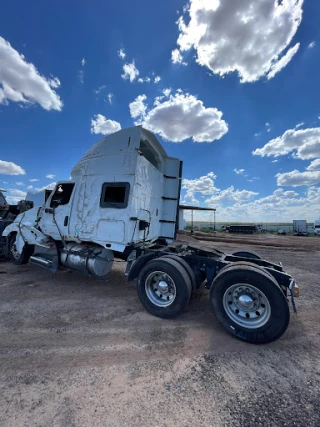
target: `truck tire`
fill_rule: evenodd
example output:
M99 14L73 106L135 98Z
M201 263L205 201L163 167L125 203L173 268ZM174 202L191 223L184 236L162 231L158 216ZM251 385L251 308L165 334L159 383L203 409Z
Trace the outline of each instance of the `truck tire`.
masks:
M14 233L10 235L9 246L9 253L11 261L16 265L20 265L28 263L30 256L31 256L30 249L27 244L25 245L21 254L19 254L16 250L16 245L15 247L16 241L16 233Z
M255 268L259 271L263 270L264 273L270 277L275 281L276 281L282 290L283 294L287 297L288 292L288 288L284 286L280 286L277 280L272 274L271 272L258 265L253 263L254 262L246 261L239 261L235 263L231 263L221 269L218 274L220 275L221 273L230 268L235 266L249 266L253 268Z
M210 291L210 298L213 310L220 322L228 332L240 340L256 344L263 344L272 342L280 338L287 329L290 317L289 307L285 296L275 279L261 268L256 266L234 264L233 266L219 273L216 277Z
M260 255L257 254L257 253L250 250L244 249L240 249L232 253L233 256L237 256L246 258L257 259L261 259Z
M190 299L192 291L192 287L190 279L184 267L175 260L168 258L158 258L148 262L142 269L137 280L137 292L140 300L146 310L154 316L162 318L174 318L184 310Z
M197 284L196 277L194 272L188 263L182 258L176 255L172 254L169 254L162 257L160 258L163 259L172 259L176 261L184 268L188 275L191 282L192 288L192 290L195 290L197 288Z
M269 271L268 271L264 269L258 265L253 263L254 262L246 261L239 261L232 263L228 264L225 266L220 270L215 278L219 277L217 276L221 274L222 274L227 270L234 267L235 266L246 266L251 267L254 269L255 267L258 271L262 271L261 270L267 275L268 275L275 280L276 280Z

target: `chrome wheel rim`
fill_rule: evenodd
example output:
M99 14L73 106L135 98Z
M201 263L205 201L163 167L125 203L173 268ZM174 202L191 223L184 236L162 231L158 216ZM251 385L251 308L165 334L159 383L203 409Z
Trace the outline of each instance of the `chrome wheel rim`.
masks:
M148 298L152 303L158 307L167 307L171 305L174 301L176 297L176 287L174 282L172 278L167 274L161 271L154 271L147 276L145 283L145 288L146 294Z
M251 329L259 328L267 323L271 315L271 308L268 300L264 293L254 286L246 283L239 283L234 285L233 285L227 289L223 297L223 305L226 313L230 319L240 326Z

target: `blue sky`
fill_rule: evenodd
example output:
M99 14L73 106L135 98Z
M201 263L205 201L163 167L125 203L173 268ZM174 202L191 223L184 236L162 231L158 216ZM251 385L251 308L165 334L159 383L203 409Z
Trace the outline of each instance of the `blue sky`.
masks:
M169 155L180 158L184 161L182 201L189 204L216 207L218 221L290 221L297 218L313 220L320 215L320 110L319 101L320 29L318 22L320 2L313 0L283 0L281 4L273 0L215 0L167 1L152 3L146 1L132 2L121 0L116 2L97 1L57 3L53 6L45 2L6 2L2 7L0 18L0 187L7 189L8 200L13 202L25 196L26 191L35 191L63 179L68 179L71 168L90 146L105 134L141 123L156 134Z

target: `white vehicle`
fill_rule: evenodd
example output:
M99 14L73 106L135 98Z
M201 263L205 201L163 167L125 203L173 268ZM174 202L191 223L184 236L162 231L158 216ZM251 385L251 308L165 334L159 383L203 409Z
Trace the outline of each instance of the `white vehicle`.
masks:
M320 236L320 220L315 220L314 223L314 234Z
M35 245L35 251L29 262L57 270L58 266L57 259L46 256L55 251L55 241L61 241L61 259L64 266L103 278L111 270L114 252L122 253L131 251L133 246L141 244L147 245L162 237L170 241L175 238L180 183L181 163L179 159L168 157L154 135L139 126L118 132L103 139L93 146L73 168L70 181L59 181L41 209L35 208L26 213L20 223L16 222L6 229L4 236L16 231L15 249L19 255L23 255L26 244ZM100 253L88 263L84 262L85 257L76 254L84 254L84 246L89 253ZM72 250L72 257L67 251Z
M51 190L50 190L44 189L46 190L42 190L35 193L33 192L27 192L26 199L27 200L32 202L34 207L38 207L43 205L47 200L50 194L51 194Z
M175 238L178 226L182 165L181 160L168 156L154 135L140 126L115 132L97 142L72 169L70 181L59 181L43 206L31 209L16 217L15 221L4 229L3 236L7 237L7 247L11 260L16 264L31 263L55 272L60 268L81 272L102 279L110 272L115 257L127 262L126 274L129 281L137 279L137 291L141 302L150 313L158 317L169 318L177 316L187 305L193 292L206 280L205 287L210 290L211 304L218 318L227 331L243 341L261 343L274 341L284 333L288 325L290 315L286 294L290 293L293 306L298 290L292 277L284 271L281 264L275 264L262 260L258 255L248 251L239 251L230 256L216 249L209 250L189 245L169 245Z
M305 235L305 237L308 233L307 221L305 220L293 220L293 229L294 235L300 235L298 236Z

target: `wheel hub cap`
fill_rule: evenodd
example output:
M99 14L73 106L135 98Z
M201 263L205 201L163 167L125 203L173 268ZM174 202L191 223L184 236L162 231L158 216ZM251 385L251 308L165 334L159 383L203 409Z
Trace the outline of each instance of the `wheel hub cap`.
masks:
M158 284L158 289L162 292L168 292L168 286L167 282L163 281L160 281Z
M239 306L246 310L250 310L253 308L254 304L254 302L252 298L248 295L244 294L239 297L238 302Z

